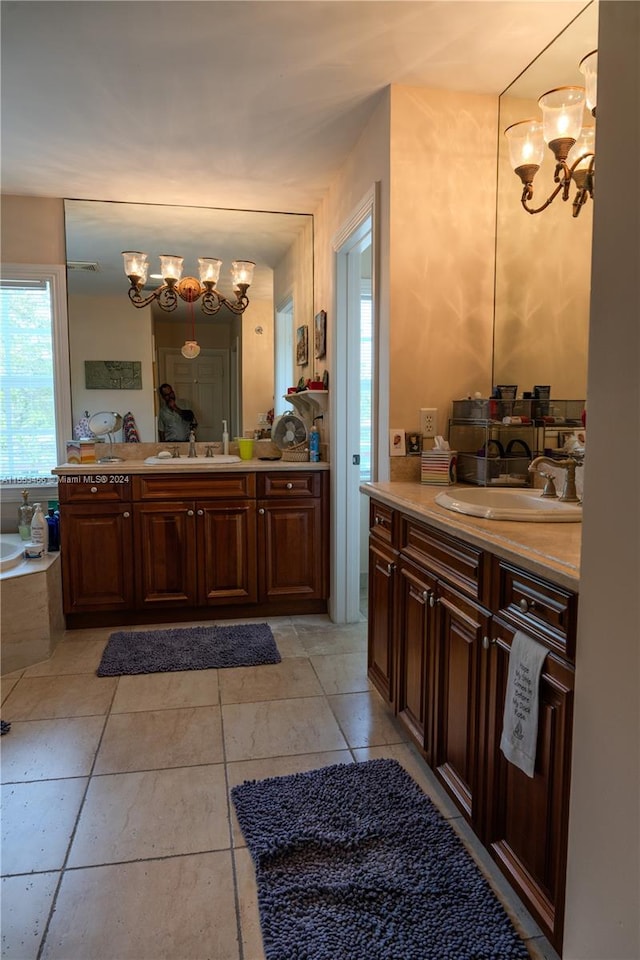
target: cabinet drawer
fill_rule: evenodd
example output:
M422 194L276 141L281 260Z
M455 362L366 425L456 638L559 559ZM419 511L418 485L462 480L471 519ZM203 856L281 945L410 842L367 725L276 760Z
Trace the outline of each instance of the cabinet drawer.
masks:
M321 493L321 486L322 478L320 472L302 472L280 473L267 473L258 475L258 496L264 498L276 497L280 498L289 496L298 498L303 497L319 497Z
M578 597L575 593L549 582L498 558L494 558L493 581L494 585L493 608L517 629L521 629L546 643L552 649L571 660L575 659L575 645Z
M207 499L255 498L255 473L226 473L213 476L209 474L171 475L140 475L135 477L134 491L136 500L156 500L192 498Z
M369 525L370 533L374 535L379 539L391 545L395 545L396 538L395 533L395 524L394 520L395 514L392 508L377 501L371 500L369 514Z
M79 475L64 475L59 477L58 490L58 499L60 503L65 504L80 502L99 502L130 501L132 497L132 478L128 475L102 474L94 473L88 478L87 474Z
M486 605L489 599L489 556L481 549L449 536L406 516L402 516L400 526L400 549L403 554L440 577L444 578L468 596Z

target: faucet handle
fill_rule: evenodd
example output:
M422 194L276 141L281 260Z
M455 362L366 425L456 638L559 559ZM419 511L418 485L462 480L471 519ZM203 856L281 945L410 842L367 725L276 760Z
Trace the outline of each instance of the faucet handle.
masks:
M557 498L558 496L555 486L555 475L548 473L544 473L540 471L539 474L545 481L541 497L546 498Z

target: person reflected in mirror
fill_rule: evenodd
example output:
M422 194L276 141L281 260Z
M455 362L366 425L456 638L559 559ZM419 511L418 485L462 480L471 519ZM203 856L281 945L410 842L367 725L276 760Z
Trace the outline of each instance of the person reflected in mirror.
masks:
M176 396L172 386L166 382L159 386L161 401L158 419L158 432L160 441L186 442L191 432L197 428L197 421L192 410L179 407L176 401Z

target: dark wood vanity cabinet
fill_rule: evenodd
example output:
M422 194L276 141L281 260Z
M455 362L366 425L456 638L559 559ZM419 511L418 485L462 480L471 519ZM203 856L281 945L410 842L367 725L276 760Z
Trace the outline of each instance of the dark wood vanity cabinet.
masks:
M462 540L372 499L370 509L369 677L401 721L431 768L557 949L561 949L564 909L577 595ZM533 779L505 760L500 748L510 646L515 631L520 628L549 649L541 677L536 769Z
M198 611L214 608L223 616L325 612L328 593L328 477L327 471L275 471L267 473L256 472L145 474L128 476L118 483L106 476L100 484L75 483L76 478L61 478L60 487L64 605L68 626L90 625L79 614L112 613L114 622L145 622L150 612L159 619L196 616Z

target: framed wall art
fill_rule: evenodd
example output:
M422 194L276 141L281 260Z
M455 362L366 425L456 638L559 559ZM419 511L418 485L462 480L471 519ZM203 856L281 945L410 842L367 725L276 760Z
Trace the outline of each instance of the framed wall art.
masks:
M316 359L324 358L326 354L326 324L327 316L326 311L322 310L314 317L314 355Z
M85 361L85 389L116 389L121 390L142 389L142 382L141 361L118 361L106 360L104 361Z
M297 328L296 335L296 364L299 366L304 366L308 364L308 327L305 325Z

